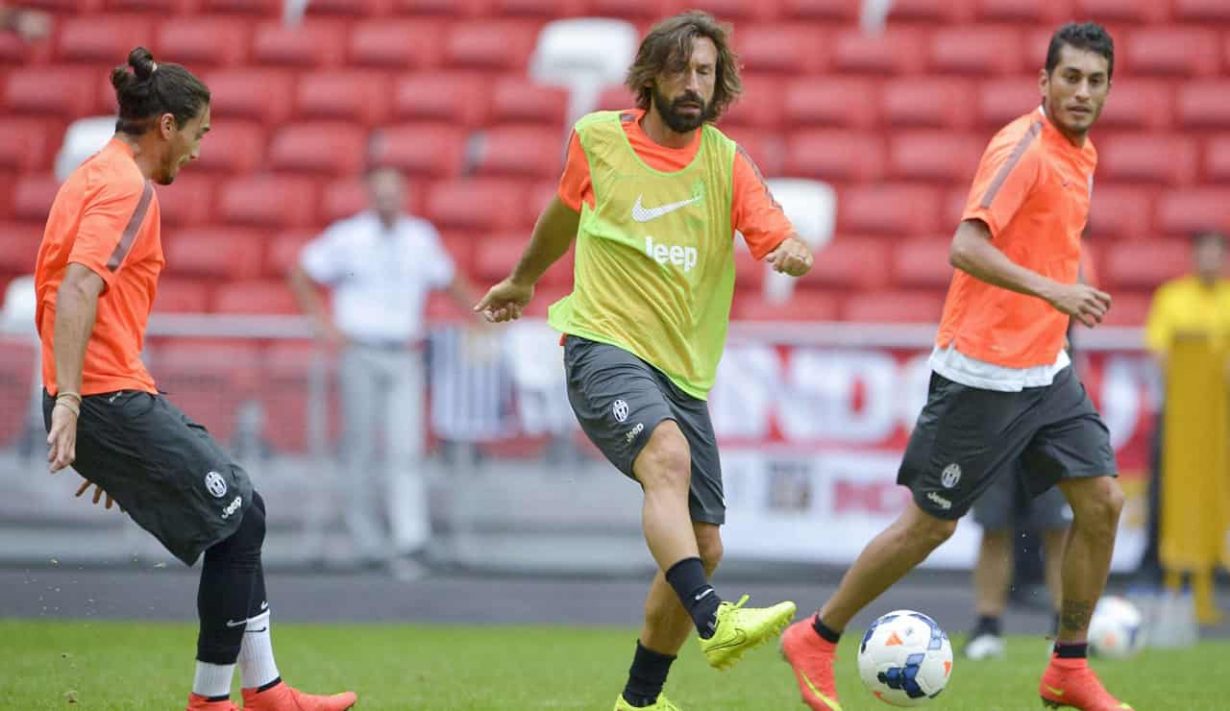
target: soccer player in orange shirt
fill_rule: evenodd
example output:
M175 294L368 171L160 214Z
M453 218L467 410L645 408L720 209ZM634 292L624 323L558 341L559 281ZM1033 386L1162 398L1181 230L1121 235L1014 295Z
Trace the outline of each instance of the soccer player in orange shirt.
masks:
M273 655L261 555L265 531L265 505L246 475L205 430L159 394L140 357L147 321L164 261L160 238L160 211L154 184L171 185L181 168L199 156L201 140L210 128L210 91L180 64L156 64L147 49L137 47L111 75L120 110L114 138L70 175L53 202L36 262L37 324L41 339L45 421L48 428L49 462L53 474L71 465L85 480L77 495L95 485L95 504L105 492L109 509L113 501L188 566L204 555L197 601L200 624L195 677L187 708L191 711L238 711L229 696L236 662L240 667L245 708L258 711L343 711L356 702L352 691L327 697L304 694L282 682Z
M834 593L814 617L792 625L783 636L782 646L806 704L815 711L840 711L833 669L837 641L852 617L922 561L954 532L958 521L996 476L1007 476L1019 461L1035 494L1057 484L1075 513L1062 565L1062 605L1057 643L1038 690L1046 705L1092 711L1131 709L1108 694L1086 662L1087 630L1092 612L1106 582L1123 498L1108 431L1074 373L1063 345L1070 317L1092 328L1102 321L1111 304L1110 296L1078 281L1081 233L1088 215L1097 152L1087 136L1108 97L1114 66L1113 42L1101 25L1068 23L1053 34L1039 82L1041 106L1009 124L992 139L983 156L951 248L950 261L956 267L932 356L929 397L912 434L897 480L914 494L905 512L863 550Z

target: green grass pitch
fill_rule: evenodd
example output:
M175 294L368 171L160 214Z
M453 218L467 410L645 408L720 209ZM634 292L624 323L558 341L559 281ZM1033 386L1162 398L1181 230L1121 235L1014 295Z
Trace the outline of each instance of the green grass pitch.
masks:
M634 646L636 630L606 628L276 624L273 635L280 669L289 682L310 691L356 690L361 697L356 711L528 711L554 709L609 711L622 685ZM183 708L192 674L196 628L187 624L0 620L0 708L26 711L51 710L164 711ZM1230 709L1230 641L1209 641L1185 650L1150 650L1128 662L1094 661L1095 667L1110 688L1140 711L1209 711ZM791 675L773 646L754 650L732 671L721 673L707 668L693 642L689 642L672 672L666 693L685 711L756 711L806 709L798 700ZM1011 638L1007 660L975 663L957 659L949 688L926 708L959 711L1011 711L1042 708L1035 691L1045 660L1045 642L1040 638ZM863 689L854 666L855 635L847 635L839 663L839 685L846 711L889 709Z

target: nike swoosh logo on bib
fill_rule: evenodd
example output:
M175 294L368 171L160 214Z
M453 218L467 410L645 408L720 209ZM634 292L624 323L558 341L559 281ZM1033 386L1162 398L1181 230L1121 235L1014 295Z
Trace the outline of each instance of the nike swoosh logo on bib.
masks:
M665 215L701 200L701 196L697 196L690 199L667 204L651 208L645 208L642 204L642 196L638 195L631 214L634 221L644 223Z

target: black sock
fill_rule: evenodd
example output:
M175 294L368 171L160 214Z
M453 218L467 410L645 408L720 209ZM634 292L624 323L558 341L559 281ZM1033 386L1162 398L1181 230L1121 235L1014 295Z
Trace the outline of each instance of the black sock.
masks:
M713 637L716 621L716 613L721 601L713 587L709 584L700 557L695 557L682 560L673 565L665 574L667 582L673 587L681 602L692 618L700 636L705 639Z
M823 639L833 644L838 644L842 633L834 630L824 624L820 617L819 612L814 616L813 623L813 628L818 635Z
M981 634L987 634L1000 637L1002 633L1001 620L998 616L992 616L982 615L978 617L972 636L977 636Z
M671 666L676 657L658 653L646 648L638 640L636 650L626 686L622 693L624 700L634 707L641 708L654 704L662 690Z
M263 591L261 568L261 551L266 529L263 507L259 494L254 493L253 502L244 514L238 529L229 537L207 549L204 554L197 599L199 622L197 660L213 664L234 664L238 657L247 620L252 616L254 591Z
M1055 647L1055 655L1060 658L1070 659L1075 658L1087 658L1088 643L1064 643L1056 642Z

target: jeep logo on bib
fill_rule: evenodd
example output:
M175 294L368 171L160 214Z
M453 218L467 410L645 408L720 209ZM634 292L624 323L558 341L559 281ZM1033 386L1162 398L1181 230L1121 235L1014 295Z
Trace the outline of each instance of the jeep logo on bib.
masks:
M204 481L205 486L209 493L216 498L220 498L226 495L228 487L224 479L221 474L215 471L211 471L206 474Z

